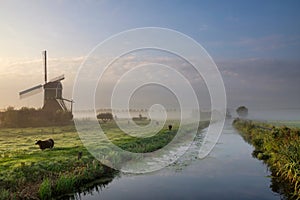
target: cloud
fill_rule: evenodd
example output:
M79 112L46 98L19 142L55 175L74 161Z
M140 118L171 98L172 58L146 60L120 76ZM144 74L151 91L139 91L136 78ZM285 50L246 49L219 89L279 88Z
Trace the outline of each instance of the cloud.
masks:
M229 104L234 105L245 103L254 106L264 106L268 107L272 106L287 107L295 107L299 106L300 96L300 88L296 86L300 85L300 61L296 61L273 59L248 58L250 59L225 60L216 62L221 70L225 84L228 98L229 98Z
M289 46L298 45L300 44L300 37L298 36L293 36L275 35L268 35L270 36L258 37L257 38L251 37L246 37L242 38L235 42L234 43L235 46L250 48L251 50L261 52L269 50L275 50L287 47Z
M207 24L203 24L199 27L199 31L207 31L208 29L208 25Z
M27 58L20 59L10 58L2 59L0 57L0 74L1 76L10 74L13 75L36 75L39 73L43 72L44 68L43 69L44 64L42 59L40 58L31 59ZM78 68L78 67L83 61L85 57L81 56L82 57L58 58L48 58L47 60L48 72L53 73L53 72L62 71L68 71L68 73L70 69Z
M274 58L283 58L298 59L299 55L296 53L300 51L300 36L294 35L287 35L274 34L265 36L237 37L233 39L206 41L204 43L206 48L211 52L214 57L222 58L243 59L247 57Z
M278 106L283 107L290 106L298 106L300 101L300 66L300 61L296 61L277 59L263 59L256 57L244 59L237 59L217 60L216 62L223 77L227 94L229 106L235 106L241 104L256 106ZM109 93L118 79L127 71L138 65L153 63L158 63L173 67L188 79L197 93L198 97L205 102L209 101L209 97L206 86L202 78L189 63L173 56L161 55L157 56L151 55L147 55L131 54L119 60L115 63L105 72L105 76L102 83L104 84L104 96L102 93L98 96L101 98ZM23 106L25 101L18 101L18 91L34 86L43 82L43 64L41 59L4 60L2 58L0 71L1 85L2 90L5 94L0 103L0 107L10 105ZM72 97L72 90L76 74L80 64L84 61L85 57L72 57L68 58L57 58L49 59L49 79L64 73L66 78L63 82L64 90L64 95L67 99ZM40 106L41 102L41 97L37 96L29 98L31 106ZM97 69L102 58L91 58L90 65ZM177 80L167 77L171 84L178 84ZM93 74L93 70L86 71L87 81L91 81L88 77L89 73ZM156 76L161 73L157 71L147 75L151 76Z
M224 69L226 70L221 71L221 75L222 74L226 76L233 77L237 77L239 74L233 71L228 70Z

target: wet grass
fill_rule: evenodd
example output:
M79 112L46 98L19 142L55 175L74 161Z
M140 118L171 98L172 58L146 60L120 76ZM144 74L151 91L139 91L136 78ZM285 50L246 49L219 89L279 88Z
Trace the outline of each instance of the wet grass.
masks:
M46 199L59 198L67 194L71 194L83 188L90 183L96 180L111 178L118 174L118 171L112 169L102 164L91 155L83 145L74 126L63 126L61 127L29 128L0 129L0 199ZM176 133L178 126L178 122L174 121L168 122L165 127L154 136L140 139L124 134L116 125L114 121L102 124L100 124L106 135L113 143L126 150L134 152L148 152L157 150L170 142ZM36 140L45 140L51 138L56 142L54 148L41 151L35 143ZM169 123L173 123L173 130L169 131L167 127ZM205 128L209 124L202 122L200 128ZM142 126L147 125L149 122L137 122ZM78 161L78 153L82 151L82 157ZM101 148L106 148L104 143ZM116 157L117 162L122 162ZM186 127L187 132L189 127Z
M11 199L16 196L16 199L29 199L39 197L42 199L49 199L48 197L52 195L50 188L55 186L57 180L66 173L85 167L87 163L91 162L92 158L83 146L74 127L70 126L64 127L31 128L17 129L0 129L0 196L7 196L7 191ZM48 149L43 151L39 149L38 145L35 145L35 141L39 139L47 139L49 138L53 138L55 142L55 146L53 150ZM83 159L78 161L77 159L77 155L79 151L83 152Z
M39 197L43 200L50 199L52 195L51 184L51 182L47 177L41 184L39 188L38 195L39 193Z
M273 176L279 178L280 182L284 182L285 187L277 192L282 193L289 199L300 199L300 128L290 128L286 126L274 126L274 124L264 123L255 121L235 119L233 124L239 131L245 140L254 146L253 156L264 161L270 168Z

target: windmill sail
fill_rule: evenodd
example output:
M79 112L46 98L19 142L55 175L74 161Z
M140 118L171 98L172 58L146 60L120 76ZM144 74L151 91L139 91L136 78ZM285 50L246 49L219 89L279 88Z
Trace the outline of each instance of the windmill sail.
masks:
M45 51L47 50L43 51L44 61L44 73L45 83L47 83L47 51Z
M38 93L42 92L43 85L39 84L41 85L38 85L29 89L19 92L20 99L28 97Z
M52 82L64 80L65 76L64 78L64 75L60 75L60 76L54 78L49 81Z
M47 52L43 50L44 69L44 73L45 83L43 84L38 85L29 89L19 92L20 99L36 94L43 91L44 89L44 104L42 108L44 110L48 111L55 112L59 110L67 111L67 108L64 102L64 100L62 96L62 86L61 81L65 79L64 75L61 75L56 77L52 79L48 82L47 71ZM72 109L72 105L73 101L71 100L70 99L71 105L71 111Z

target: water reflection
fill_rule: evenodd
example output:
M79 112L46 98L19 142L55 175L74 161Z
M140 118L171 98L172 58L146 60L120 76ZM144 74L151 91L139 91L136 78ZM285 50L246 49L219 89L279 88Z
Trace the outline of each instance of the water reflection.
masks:
M108 186L114 179L115 178L119 177L119 174L117 173L116 172L114 176L99 180L99 181L94 182L89 185L87 185L84 187L85 188L80 190L74 195L68 195L61 198L61 199L78 200L85 199L82 197L92 195L100 195L101 192L108 187Z
M271 188L273 192L278 193L278 194L280 197L280 199L293 199L293 194L294 188L290 185L288 185L286 181L281 178L273 171L268 167L267 166L266 160L257 158L257 157L259 153L263 153L262 151L256 150L254 149L251 154L253 158L258 159L265 165L268 171L268 173L272 173L271 174L269 177L271 178L270 184L270 188ZM243 137L244 141L250 144L250 142L246 140L247 139Z
M273 191L281 195L281 199L285 200L289 199L293 199L292 192L294 189L294 188L286 184L286 182L278 177L276 175L273 171L272 173L272 177L270 187L272 190Z

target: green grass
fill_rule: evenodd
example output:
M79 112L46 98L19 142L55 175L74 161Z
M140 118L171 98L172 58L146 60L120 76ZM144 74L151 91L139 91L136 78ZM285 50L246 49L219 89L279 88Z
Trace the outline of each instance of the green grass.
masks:
M51 182L47 177L41 184L39 188L39 191L38 191L40 199L44 200L51 199L52 194L51 183Z
M0 129L0 199L21 199L25 197L29 199L34 198L49 199L73 192L96 180L111 178L119 172L103 165L92 156L83 145L74 126L63 126L61 127L23 128L4 128ZM124 134L116 125L114 121L106 123L101 123L101 126L107 136L113 143L126 150L134 152L149 152L154 151L166 145L172 140L176 133L178 126L178 122L174 121L169 121L163 129L153 137L139 138ZM56 142L54 148L41 151L37 145L35 145L36 140L45 140L51 138ZM145 126L150 122L146 121L136 122L141 126ZM173 125L173 130L169 131L166 126L171 122ZM121 162L121 158L117 155L113 156L116 162ZM132 129L132 135L142 135L145 133L138 133ZM208 126L208 122L202 122L201 128ZM100 148L107 149L106 143L103 143ZM78 160L78 152L82 152L82 158ZM186 125L185 130L189 133L189 127ZM106 152L110 155L114 152Z
M4 189L0 189L0 200L6 200L10 198L10 195L9 190Z
M67 175L63 175L59 177L56 183L55 192L57 195L61 195L70 193L74 191L75 186L76 182L76 178L75 176Z
M255 150L253 151L253 155L262 160L269 165L273 175L283 180L288 187L284 188L286 196L291 199L300 199L300 128L290 128L286 126L274 126L274 124L264 123L255 121L235 119L233 123L234 127L237 128L244 139L255 147Z
M76 170L76 168L84 167L92 158L92 157L83 146L74 127L70 126L63 127L30 128L16 129L0 129L0 188L5 189L0 192L0 197L4 191L8 191L12 194L14 193L20 198L25 194L33 198L37 196L43 199L47 199L46 184L48 179L51 180L56 180L61 172L62 175L67 172ZM48 149L43 151L39 149L38 145L35 145L35 140L44 139L54 138L55 146L52 150ZM79 151L83 151L83 159L79 161L77 159L77 155Z

